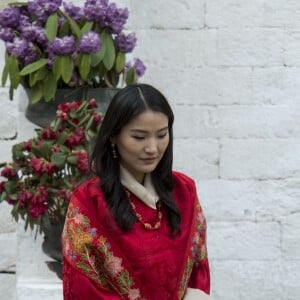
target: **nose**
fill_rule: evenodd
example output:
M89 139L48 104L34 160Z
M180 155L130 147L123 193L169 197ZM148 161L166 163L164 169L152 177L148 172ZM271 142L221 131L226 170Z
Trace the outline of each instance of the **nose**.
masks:
M145 148L144 148L146 153L149 154L153 154L157 152L158 150L157 141L156 143L155 139L150 139L146 145L145 144Z

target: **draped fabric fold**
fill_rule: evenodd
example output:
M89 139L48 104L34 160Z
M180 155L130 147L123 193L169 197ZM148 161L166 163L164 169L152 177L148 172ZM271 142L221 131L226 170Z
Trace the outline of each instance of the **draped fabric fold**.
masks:
M130 232L123 232L117 225L111 215L99 186L99 180L95 178L88 181L77 189L71 200L62 237L64 261L64 300L95 299L128 299L132 300L143 299L153 300L170 299L184 299L188 287L200 290L209 294L210 282L206 245L206 222L198 200L194 182L186 176L177 172L173 173L175 186L173 196L182 214L181 234L175 237L171 236L166 214L164 210L161 229L148 231L138 221ZM156 212L133 194L132 199L138 211L148 222L156 218Z

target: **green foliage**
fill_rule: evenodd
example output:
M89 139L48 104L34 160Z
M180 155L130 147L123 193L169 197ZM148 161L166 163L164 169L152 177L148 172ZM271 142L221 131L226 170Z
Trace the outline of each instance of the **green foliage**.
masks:
M42 229L40 227L42 216L47 215L53 223L58 223L64 220L70 196L73 190L85 179L88 174L88 150L91 139L98 133L101 123L102 117L96 110L96 103L94 100L86 101L66 103L60 106L57 112L57 117L48 127L37 130L36 136L26 141L15 144L12 148L12 162L2 164L1 176L6 179L0 182L0 202L6 201L13 206L11 213L16 221L20 219L25 220L25 229L32 228Z
M20 53L16 54L7 46L5 54L5 64L2 73L2 86L5 86L9 78L10 83L9 92L11 101L14 95L14 91L20 84L28 91L29 99L32 104L36 103L42 99L46 101L50 101L54 99L57 89L62 88L69 88L88 87L92 88L103 87L120 87L126 83L135 83L138 79L136 72L131 71L127 75L126 60L126 53L121 52L116 40L118 35L110 26L106 25L102 27L98 22L88 20L85 15L79 20L74 18L64 11L63 3L57 8L56 12L46 16L46 21L40 21L38 17L29 12L26 14L29 24L35 27L39 27L45 30L45 38L49 41L50 45L54 42L65 37L73 37L75 41L75 45L69 54L58 54L54 51L49 51L49 44L34 39L29 41L26 36L22 27L9 28L15 37L23 41L27 41L36 57L32 60L25 60ZM87 53L79 48L82 36L90 32L96 33L100 38L100 51ZM23 6L26 10L28 3L26 2L9 3L10 7L17 6L15 7ZM100 8L95 4L95 10Z

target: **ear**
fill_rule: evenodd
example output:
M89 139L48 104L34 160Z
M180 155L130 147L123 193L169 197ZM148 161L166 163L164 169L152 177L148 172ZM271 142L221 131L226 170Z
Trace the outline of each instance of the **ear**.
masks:
M111 136L110 138L110 142L114 144L115 144L115 139L116 141L115 137Z

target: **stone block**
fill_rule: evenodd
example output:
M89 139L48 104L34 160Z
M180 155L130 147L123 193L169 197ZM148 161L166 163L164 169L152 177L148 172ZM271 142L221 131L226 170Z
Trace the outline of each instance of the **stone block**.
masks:
M252 261L238 260L231 260L227 261L221 260L211 260L212 286L212 299L217 300L272 300L276 299L284 300L288 299L284 296L289 292L282 287L282 277L283 267L279 260L274 260L265 261L257 260ZM299 299L296 297L294 298L289 298L289 300L294 300Z
M14 101L10 101L9 98L8 92L8 88L0 88L0 140L3 139L15 139L17 134L17 103Z
M282 218L282 241L283 255L284 259L297 260L300 262L300 255L299 251L300 247L300 241L299 237L300 229L300 206L297 211L296 209L293 213ZM299 203L299 199L298 197L298 201ZM299 277L300 279L300 275L299 273Z
M261 181L255 180L225 180L217 179L205 180L197 180L198 192L202 204L205 210L205 214L209 222L216 221L225 221L229 222L244 221L254 221L258 222L273 221L282 221L282 216L287 216L300 209L300 204L298 200L300 197L300 179L272 180L265 180Z
M300 158L299 154L300 150L300 139L293 138L283 139L241 139L235 140L225 139L221 141L220 168L220 176L224 179L249 179L253 178L258 179L282 179L292 177L299 177L300 171L299 167L300 163Z
M16 233L1 233L0 236L0 271L3 272L14 272L16 271L17 251L17 238Z
M208 245L209 255L211 259L226 260L242 260L246 261L253 260L273 260L280 259L281 255L280 226L279 222L245 222L209 222L208 231Z
M11 214L11 209L12 211L13 206L8 204L7 202L3 201L4 202L0 203L0 218L1 222L0 223L0 233L11 233L16 231L16 223ZM0 180L2 180L2 177L0 177Z
M206 140L184 139L174 139L174 169L182 172L194 178L218 178L218 161L219 145L217 140Z
M300 292L300 287L299 283L300 279L300 261L299 259L297 260L284 261L283 266L283 272L282 281L281 285L284 292L284 297L281 299L288 300L296 300L299 298Z
M285 44L283 50L284 48L284 64L290 67L299 67L300 65L300 56L298 50L300 46L300 30L298 29L296 30L291 30L286 36Z
M138 41L137 47L135 49L134 56L142 59L147 66L173 67L175 63L180 70L182 68L199 67L203 66L203 52L206 41L205 41L202 30L136 30Z
M300 118L300 104L290 105L229 105L216 107L195 105L175 105L174 108L176 119L174 130L177 136L182 138L192 136L196 138L251 138L296 137L300 137L300 125L298 121ZM189 126L183 126L181 125L189 119Z
M261 67L282 66L283 64L285 36L287 33L282 30L277 29L251 28L228 30L230 29L213 29L205 30L203 36L205 36L204 41L205 65L217 67L228 67L232 66L237 67Z
M16 275L14 274L0 274L0 299L7 300L16 300Z
M130 17L132 24L138 28L147 29L147 28L164 29L195 29L204 27L204 0L195 0L189 1L175 0L171 3L168 1L153 0L151 1L132 1L132 11Z
M272 1L272 2L256 0L247 2L242 2L238 0L211 0L206 2L206 24L210 27L228 27L232 28L241 27L299 27L300 23L298 16L298 10L300 9L300 5L298 1L294 0L287 1L277 0Z

